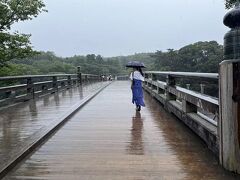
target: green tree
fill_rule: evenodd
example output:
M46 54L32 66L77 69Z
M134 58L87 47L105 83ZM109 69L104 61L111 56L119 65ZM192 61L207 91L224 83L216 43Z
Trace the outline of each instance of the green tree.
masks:
M86 57L87 63L91 62L95 62L96 59L96 55L94 54L88 54Z
M226 0L225 3L226 8L229 9L233 7L234 7L234 5L238 2L240 2L239 0Z
M192 44L186 46L178 50L169 49L167 52L157 51L153 56L155 59L155 68L153 69L160 71L176 71L203 72L218 72L218 65L223 59L223 46L218 44L216 41L210 41L208 42L199 42Z
M0 68L4 66L10 60L17 58L23 58L36 53L36 52L32 50L32 47L29 39L30 35L25 34L21 34L18 32L10 33L11 27L14 23L21 21L31 20L33 18L43 11L47 11L44 8L45 6L42 0L0 0Z
M178 55L178 51L176 50L170 49L169 48L167 52L158 51L155 53L156 54L151 56L155 58L155 63L154 70L163 71L174 71L179 70L179 66L175 65L180 61L180 57Z
M96 58L96 62L102 64L103 64L103 59L101 55L97 55Z

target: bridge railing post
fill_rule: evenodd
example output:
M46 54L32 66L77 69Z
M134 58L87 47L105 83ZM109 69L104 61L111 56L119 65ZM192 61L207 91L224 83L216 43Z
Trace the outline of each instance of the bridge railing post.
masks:
M220 155L219 156L221 164L227 169L235 172L240 173L240 61L236 62L232 61L225 61L220 64L220 117L218 129L220 141L219 142Z
M167 87L165 88L167 88L165 92L167 101L172 100L176 100L176 96L168 91L168 87L171 86L175 87L174 86L176 85L175 78L169 75L167 75L167 77L166 81Z
M54 76L52 78L52 84L53 90L54 92L58 91L58 85L57 78L58 77Z
M200 84L201 94L204 94L205 92L205 84Z
M89 81L88 75L85 75L85 79L84 77L85 81L85 83L87 83L88 85Z
M77 68L77 80L80 86L81 84L82 86L82 77L81 68L79 65Z
M220 151L219 156L220 162L226 169L240 174L240 51L239 47L240 41L240 26L239 22L240 14L240 4L238 1L235 8L226 14L224 18L224 24L232 29L224 36L224 57L225 61L220 64L220 81L219 85L220 97L220 111L219 113L220 117L218 125L219 143L219 147Z
M34 85L31 77L28 77L27 80L27 98L30 99L34 98Z
M157 77L156 74L151 74L152 79L151 77L153 83L154 80L156 82L157 81ZM152 82L151 87L153 90L155 88ZM157 87L156 86L156 88L157 88Z
M41 90L43 94L48 91L46 90L48 89L46 84L42 85L41 86Z
M144 76L145 80L148 79L148 74L146 73L144 73ZM145 85L148 86L148 81L145 81Z
M72 80L70 75L68 75L67 78L68 88L70 88L72 84Z

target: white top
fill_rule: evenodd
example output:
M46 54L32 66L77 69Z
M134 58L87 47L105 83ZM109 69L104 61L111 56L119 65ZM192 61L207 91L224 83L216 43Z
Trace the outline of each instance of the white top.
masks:
M144 81L144 78L139 71L133 71L135 72L130 74L130 78L131 80L135 79L139 80Z

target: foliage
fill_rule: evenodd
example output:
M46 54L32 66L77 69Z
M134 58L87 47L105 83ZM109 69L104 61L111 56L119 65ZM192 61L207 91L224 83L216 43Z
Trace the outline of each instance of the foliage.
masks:
M30 65L22 64L9 64L8 66L4 66L2 69L1 67L0 76L10 76L25 75L29 74L29 75L33 74L37 74L40 72L37 69Z
M22 35L15 33L11 35L8 33L4 33L0 32L0 67L2 67L7 64L5 63L8 61L15 58L23 58L31 54L33 55L35 53L30 46L29 35L21 34Z
M40 13L47 10L42 9L45 7L45 6L42 0L0 0L0 68L1 68L6 65L7 61L11 60L15 58L23 58L36 53L32 49L31 44L29 40L30 35L22 34L18 32L13 33L10 33L11 27L15 22L30 20L35 17Z
M100 55L91 54L84 56L76 56L64 58L58 57L52 52L42 52L31 58L17 59L12 60L10 64L6 67L0 69L0 76L12 75L35 74L64 73L75 73L78 65L79 67L80 65L82 73L95 74L104 74L121 75L128 74L130 69L125 68L125 64L129 61L135 61L133 60L144 62L146 66L146 70L167 71L181 71L204 72L218 72L218 64L222 61L223 57L223 47L214 41L208 42L199 42L192 44L186 46L178 50L168 49L166 52L158 51L155 53L141 53L128 56L120 56L108 58L105 58Z
M121 73L125 66L121 66L119 62L112 59L105 59L100 55L95 56L97 55L92 54L85 56L76 56L65 58L58 57L52 52L41 52L41 53L31 58L19 59L12 60L10 66L16 68L16 71L18 66L23 66L25 65L29 67L31 67L36 71L30 71L35 74L59 73L75 73L77 68L77 66L81 66L81 69L82 73L99 74L116 74ZM5 67L0 70L0 75L6 75L10 72L9 68ZM31 72L26 70L25 74L30 74L28 73ZM22 74L21 72L18 74ZM13 74L8 74L11 75Z
M212 41L208 42L197 42L197 43L186 46L178 50L169 49L167 52L157 51L153 56L155 59L155 70L169 71L198 72L218 72L218 65L223 59L223 49L222 45L220 45L215 41Z
M126 68L125 69L125 65L126 65L128 61L139 61L144 63L147 68L147 70L153 70L155 58L154 59L151 55L155 54L153 53L135 53L137 54L126 56L120 56L108 58L106 59L111 62L112 60L113 62L115 61L119 63L120 65L120 72L117 73L120 75L129 74L131 70L132 69Z
M226 0L225 3L225 7L228 9L233 8L231 7L235 7L233 6L238 2L240 2L239 0Z

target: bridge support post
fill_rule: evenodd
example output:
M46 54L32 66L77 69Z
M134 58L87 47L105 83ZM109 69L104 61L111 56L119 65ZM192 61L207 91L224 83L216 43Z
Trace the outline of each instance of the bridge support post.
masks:
M145 79L148 79L148 74L145 73L144 76ZM145 81L145 84L148 88L148 81Z
M220 68L220 117L218 129L219 133L219 145L220 155L219 153L220 162L225 169L239 173L240 173L240 100L239 96L240 96L239 92L240 88L239 78L240 70L239 65L240 67L240 62L237 63L233 61L225 61L221 63ZM238 74L238 79L236 79L236 74ZM235 67L238 66L238 68Z
M77 80L80 85L82 85L82 80L81 67L79 65L77 68Z
M175 86L176 84L174 77L173 77L169 75L167 77L166 83L167 81L167 87L165 88L168 88L168 86ZM167 89L166 91L166 97L167 101L172 100L176 100L176 96L168 91Z
M153 82L155 81L156 82L157 81L157 77L156 74L151 74L151 77L153 78L151 78ZM152 83L151 88L154 89L154 85ZM157 88L157 87L156 86L156 88Z
M32 78L30 77L28 78L27 79L27 96L28 100L34 98L34 85L32 81Z
M220 162L227 170L235 172L240 174L240 50L239 46L240 42L240 26L239 22L240 14L240 7L238 2L234 9L227 13L224 18L224 24L232 29L225 35L224 40L224 59L227 61L223 61L220 65L220 82L219 87L220 93L220 116L218 128L219 140L219 156Z
M200 84L201 94L204 94L205 92L205 84Z
M89 80L88 75L85 75L84 78L84 83L89 84Z
M68 88L70 88L72 85L72 81L71 76L69 76L67 77L68 81L67 80L68 84Z
M52 78L53 86L52 84L53 88L53 92L59 91L58 90L58 85L57 78L58 77L54 76Z

